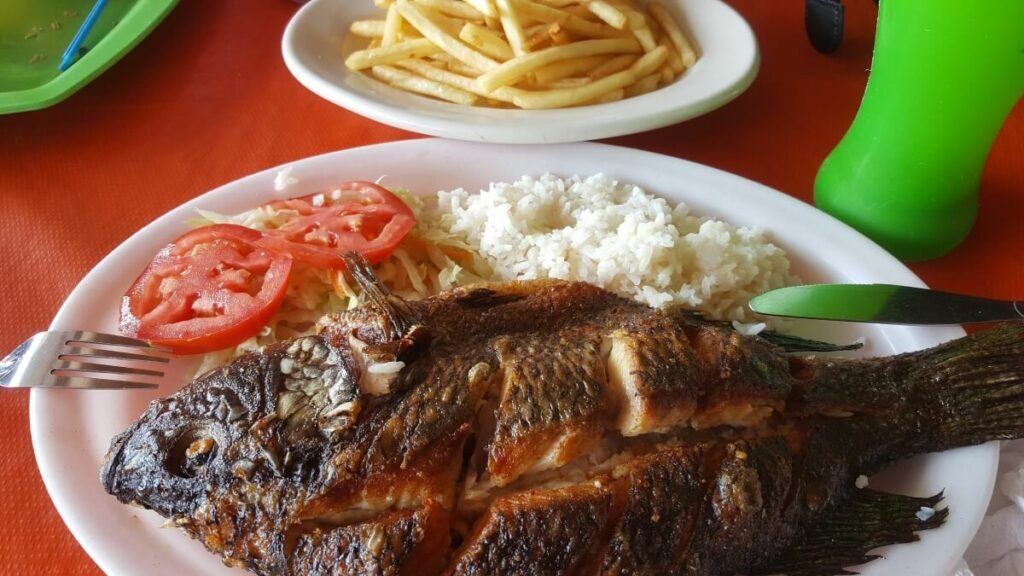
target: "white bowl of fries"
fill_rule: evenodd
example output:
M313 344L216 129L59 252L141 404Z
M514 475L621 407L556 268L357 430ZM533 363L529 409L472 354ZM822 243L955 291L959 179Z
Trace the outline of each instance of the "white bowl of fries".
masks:
M307 88L331 102L376 121L423 134L473 141L534 144L591 140L641 132L673 124L717 109L743 92L757 75L759 54L755 36L744 19L721 0L313 0L297 12L285 31L281 49L290 72Z

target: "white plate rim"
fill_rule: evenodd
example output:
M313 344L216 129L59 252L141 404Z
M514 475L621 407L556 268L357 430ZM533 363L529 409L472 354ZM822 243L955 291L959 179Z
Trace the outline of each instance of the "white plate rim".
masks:
M754 31L738 11L721 0L669 0L688 5L700 4L733 29L728 31L737 36L730 44L728 57L740 60L729 74L699 99L688 99L688 92L693 90L692 79L686 76L669 86L645 95L605 104L569 109L528 111L518 110L492 110L460 106L402 92L371 79L356 80L357 90L326 79L312 69L315 64L305 62L311 57L298 47L306 21L335 0L313 0L297 11L287 25L281 41L282 55L287 68L300 83L315 94L337 105L378 122L406 130L432 136L482 142L532 144L588 141L643 132L671 125L708 113L730 102L744 92L754 81L760 68L760 50ZM368 85L374 86L383 99L375 98L364 88ZM460 111L473 118L472 122L457 116ZM715 65L709 61L698 61L697 67ZM699 36L705 32L694 30Z
M752 181L720 170L669 156L604 144L578 143L542 147L543 157L557 157L559 152L574 150L592 158L621 157L621 162L631 167L658 166L679 171L720 183L732 193L775 204L786 209L797 219L808 218L808 227L812 229L823 226L833 234L820 239L825 247L842 247L873 259L889 280L922 288L925 284L904 265L854 229L794 198ZM267 169L239 179L190 200L149 223L116 248L94 267L71 293L54 318L51 329L73 327L74 309L92 283L115 268L119 260L143 237L163 228L182 228L185 214L191 214L196 206L208 205L217 196L241 192L246 186L271 182L277 171L287 166L300 167L305 164L351 156L353 162L362 155L391 154L398 150L436 152L440 150L480 151L482 145L432 139L418 139L376 145L322 154ZM55 399L48 391L34 389L30 398L30 428L35 456L46 488L65 524L86 551L106 573L115 575L132 573L121 569L120 558L97 544L103 535L89 532L83 528L82 517L90 512L69 498L68 484L61 479L60 443L45 436L43 429L49 403ZM957 451L973 451L976 458L975 479L978 498L987 505L994 485L999 455L997 441ZM943 568L951 571L969 542L968 538L954 543L939 554ZM984 515L984 505L963 520L962 532L974 535ZM525 152L525 146L485 145L492 155L503 156ZM964 334L960 328L929 329L940 341ZM883 574L885 559L864 566L864 574ZM915 332L926 329L899 326L898 330ZM174 236L162 233L163 243ZM926 539L939 531L924 533Z

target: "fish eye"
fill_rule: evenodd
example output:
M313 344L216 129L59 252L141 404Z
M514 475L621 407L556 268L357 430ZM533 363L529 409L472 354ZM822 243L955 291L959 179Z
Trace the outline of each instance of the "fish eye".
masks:
M203 427L186 430L178 436L167 456L166 467L171 474L184 478L195 478L215 458L219 446L211 430Z

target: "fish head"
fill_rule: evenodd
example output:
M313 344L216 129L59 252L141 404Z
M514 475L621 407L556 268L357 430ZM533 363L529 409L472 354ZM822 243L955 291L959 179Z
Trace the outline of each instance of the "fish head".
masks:
M106 490L124 502L142 506L170 516L191 513L205 494L204 487L225 468L225 449L238 439L242 429L249 425L250 413L236 389L213 373L205 378L204 386L192 386L174 395L151 402L146 411L133 425L113 440L101 473L101 480Z
M357 419L362 403L359 387L359 368L352 363L350 353L327 343L319 336L309 336L265 348L262 353L243 356L226 366L203 375L173 395L153 401L135 423L112 441L101 475L104 488L123 502L142 506L172 517L188 516L204 506L205 499L220 497L225 489L243 491L287 484L314 485L326 460Z

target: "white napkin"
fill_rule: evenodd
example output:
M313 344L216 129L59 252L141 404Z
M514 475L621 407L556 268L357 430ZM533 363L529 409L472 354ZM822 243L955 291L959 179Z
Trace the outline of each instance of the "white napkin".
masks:
M951 576L976 576L968 567L965 561L961 560L957 568Z
M1005 443L1002 447L998 480L988 513L964 558L971 568L964 566L952 576L960 576L977 576L1024 576L1024 439Z

